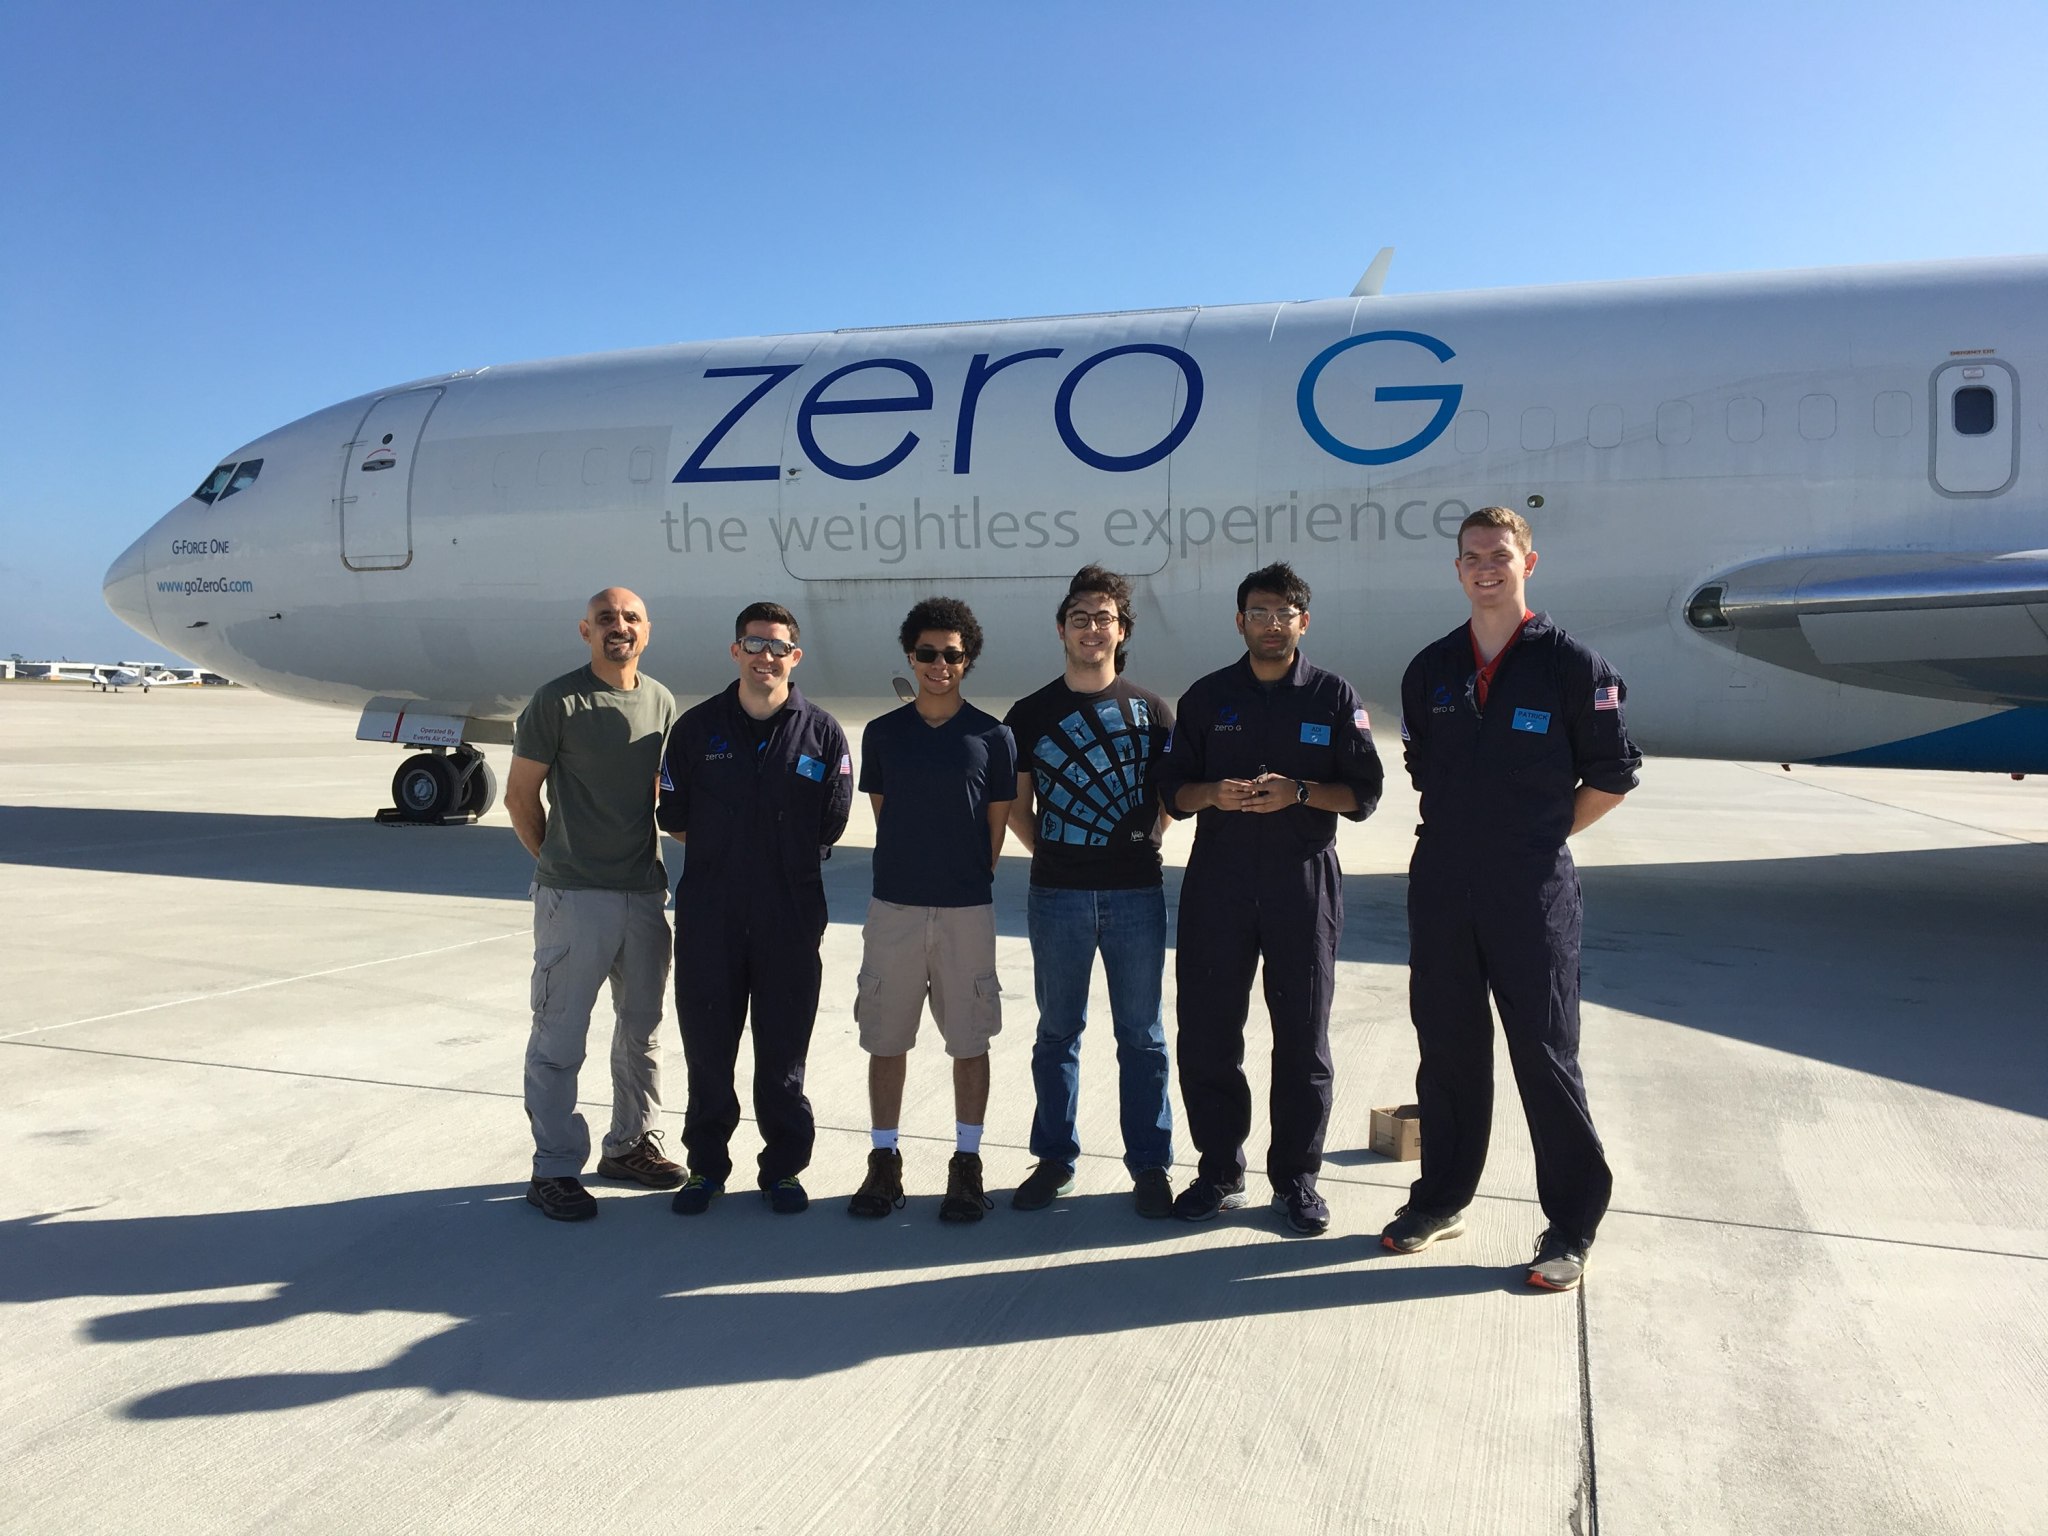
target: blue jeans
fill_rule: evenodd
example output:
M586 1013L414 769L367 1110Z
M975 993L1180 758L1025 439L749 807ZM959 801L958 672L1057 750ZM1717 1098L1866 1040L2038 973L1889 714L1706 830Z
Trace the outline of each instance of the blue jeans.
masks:
M1031 1064L1037 1104L1029 1145L1035 1158L1074 1165L1080 1152L1077 1136L1080 1037L1084 1028L1095 953L1100 950L1108 983L1119 1068L1120 1115L1126 1166L1132 1174L1172 1166L1172 1118L1168 1092L1169 1069L1162 1015L1162 986L1166 922L1162 888L1124 890L1057 889L1033 885L1029 888L1028 921L1039 1023Z

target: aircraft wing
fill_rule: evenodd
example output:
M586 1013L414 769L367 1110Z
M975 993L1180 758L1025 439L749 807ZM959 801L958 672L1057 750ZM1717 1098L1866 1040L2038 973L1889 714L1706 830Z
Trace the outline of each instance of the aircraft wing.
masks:
M2010 705L2048 703L2048 549L2007 552L1898 552L1827 553L1775 558L1739 567L1700 587L1686 605L1691 628L1733 644L1740 652L1790 669L1859 686L1947 699Z

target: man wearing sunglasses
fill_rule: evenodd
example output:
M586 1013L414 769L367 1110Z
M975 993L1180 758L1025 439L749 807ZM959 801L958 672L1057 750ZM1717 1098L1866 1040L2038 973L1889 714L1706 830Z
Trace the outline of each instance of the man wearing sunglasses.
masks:
M1590 1114L1578 1058L1582 911L1579 882L1566 840L1607 814L1636 784L1641 759L1624 726L1625 684L1603 658L1525 606L1526 583L1538 564L1529 524L1509 508L1473 511L1460 526L1456 568L1471 618L1413 659L1402 684L1404 759L1421 799L1421 825L1410 868L1411 1016L1418 1035L1422 1163L1408 1200L1382 1234L1385 1248L1407 1254L1460 1234L1486 1160L1493 1107L1493 1030L1488 993L1497 1009L1534 1147L1538 1197L1548 1224L1527 1270L1530 1285L1555 1291L1576 1288L1611 1193L1612 1176Z
M738 613L731 649L739 677L722 692L684 712L669 735L659 784L658 823L686 846L684 868L676 889L675 991L689 1081L683 1136L690 1175L671 1200L676 1214L701 1215L723 1191L733 1168L728 1145L741 1117L734 1081L740 1038L751 1013L754 1064L752 1102L763 1141L756 1182L774 1212L795 1215L809 1205L799 1176L812 1158L815 1120L804 1090L805 1065L820 993L820 946L828 919L820 865L846 827L852 796L851 764L845 735L834 717L805 699L790 677L802 658L797 619L779 603L755 602Z
M1251 983L1261 961L1273 1039L1270 1097L1271 1137L1265 1169L1287 1224L1306 1236L1327 1231L1330 1211L1316 1187L1333 1094L1328 1025L1343 915L1341 873L1333 843L1338 815L1361 821L1378 805L1383 775L1363 704L1344 678L1310 665L1298 647L1310 624L1308 586L1286 563L1275 563L1248 575L1238 588L1236 626L1248 649L1238 662L1197 681L1183 696L1159 788L1169 809L1197 817L1196 834L1181 892L1177 945L1178 1060L1181 1089L1200 1167L1172 1208L1183 1220L1202 1221L1246 1204L1243 1148L1251 1127L1251 1097L1242 1066Z
M1031 1062L1037 1104L1029 1141L1036 1165L1011 1198L1017 1210L1040 1210L1072 1190L1080 1147L1077 1131L1080 1044L1096 952L1102 953L1117 1048L1123 1153L1139 1215L1162 1218L1170 1212L1171 1115L1161 1001L1166 924L1159 845L1164 819L1153 780L1174 720L1164 700L1121 676L1133 623L1130 582L1096 564L1079 570L1056 610L1056 628L1066 660L1062 675L1016 704L1006 718L1021 757L1009 828L1032 854L1028 920L1039 1021Z
M1016 753L1007 727L960 697L961 683L982 651L983 633L968 605L954 598L928 598L910 609L898 637L917 683L914 701L867 724L859 787L870 796L877 822L872 898L866 918L855 1011L861 1045L868 1052L872 1142L866 1178L849 1203L850 1214L879 1219L904 1203L899 1124L908 1061L927 999L952 1066L957 1138L939 1217L948 1222L978 1222L988 1207L979 1152L989 1090L988 1045L1001 1026L992 898L993 873L1016 784Z

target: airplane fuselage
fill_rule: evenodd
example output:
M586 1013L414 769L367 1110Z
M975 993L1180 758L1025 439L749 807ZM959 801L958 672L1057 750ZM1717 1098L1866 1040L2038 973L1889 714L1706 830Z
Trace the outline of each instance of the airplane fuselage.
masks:
M2040 382L2048 372L2048 261L2032 258L1407 297L1380 297L790 335L668 347L454 373L346 401L259 438L221 463L236 493L180 502L109 573L109 600L128 622L202 665L275 692L353 709L382 704L462 718L467 739L496 741L533 687L579 660L573 625L589 592L616 582L641 592L655 622L647 668L687 697L730 681L731 615L757 597L787 602L803 623L803 684L813 696L888 696L900 616L918 596L942 590L972 603L989 639L970 692L1012 697L1058 670L1051 615L1072 571L1093 560L1139 579L1132 676L1169 694L1240 651L1229 619L1238 580L1271 560L1290 560L1316 589L1306 650L1386 706L1412 654L1465 617L1451 565L1459 519L1487 503L1525 511L1541 557L1530 600L1609 657L1629 680L1632 731L1655 753L1792 761L1853 757L1980 769L2048 770L2048 711L2037 707L2028 628L2048 657L2038 609L2005 592L1997 621L2021 627L1992 644L2018 667L1933 670L1887 683L1868 654L1788 608L1791 639L1703 627L1694 596L1729 573L1796 556L2004 556L2048 546Z

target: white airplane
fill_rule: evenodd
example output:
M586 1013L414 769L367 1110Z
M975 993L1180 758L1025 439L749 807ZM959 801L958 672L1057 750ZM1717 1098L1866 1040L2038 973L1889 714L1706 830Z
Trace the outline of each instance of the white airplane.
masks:
M1315 588L1309 652L1386 706L1411 655L1465 614L1451 568L1459 519L1490 502L1527 510L1542 557L1532 599L1609 657L1629 680L1632 729L1647 751L1687 756L2030 772L2048 763L2048 258L2019 258L1394 297L1377 293L1383 257L1346 299L767 336L461 371L359 396L238 448L113 563L105 599L136 630L206 666L272 692L360 711L358 735L419 749L393 783L400 810L422 819L487 806L493 785L472 743L503 743L529 691L578 661L573 625L589 592L617 582L643 594L655 623L647 667L687 698L729 681L730 615L757 597L787 602L803 625L808 693L887 698L900 617L918 596L941 590L971 601L989 637L974 691L991 699L1023 693L1057 669L1051 614L1071 572L1093 560L1137 578L1133 674L1168 695L1239 651L1229 615L1240 577L1275 558L1293 561Z
M118 666L96 666L91 669L90 680L98 691L117 692L137 686L146 694L153 688L193 685L202 681L198 669L173 669L145 664L125 664Z

